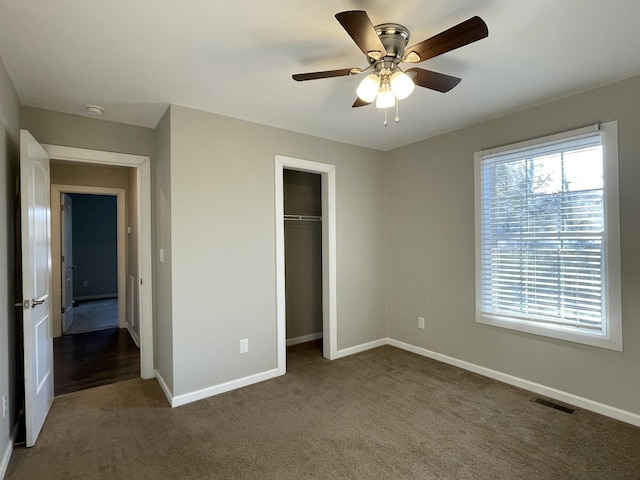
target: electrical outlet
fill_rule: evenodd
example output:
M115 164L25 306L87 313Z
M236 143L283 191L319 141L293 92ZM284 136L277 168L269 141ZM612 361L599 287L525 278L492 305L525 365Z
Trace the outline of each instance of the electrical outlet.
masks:
M418 322L418 328L421 329L425 329L425 321L424 317L419 317L417 318Z
M2 396L2 417L5 418L7 414L8 405L7 402L7 396L6 394Z
M241 339L240 342L240 353L247 353L249 349L248 339Z
M85 280L82 282L82 286L84 287L88 287L88 282L89 281Z

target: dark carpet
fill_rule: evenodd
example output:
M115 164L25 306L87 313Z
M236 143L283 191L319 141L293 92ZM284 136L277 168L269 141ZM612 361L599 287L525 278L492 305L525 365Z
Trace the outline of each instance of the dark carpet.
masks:
M533 394L469 372L387 346L331 362L320 357L318 342L289 347L287 375L171 410L156 381L137 379L57 397L35 448L16 447L8 470L7 479L500 479L640 479L640 429L581 409L572 415L531 401Z

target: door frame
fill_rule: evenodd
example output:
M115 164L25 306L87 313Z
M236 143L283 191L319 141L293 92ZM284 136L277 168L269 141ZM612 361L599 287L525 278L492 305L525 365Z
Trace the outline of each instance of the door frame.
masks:
M62 273L61 268L61 217L60 213L61 205L61 193L74 193L116 196L117 200L117 281L118 307L118 327L123 329L126 325L125 321L126 295L126 255L125 251L126 237L126 232L125 212L127 199L125 189L117 188L51 184L51 213L52 235L52 284L53 300L52 304L53 312L53 335L57 338L61 333L61 297L58 293L62 291L61 284Z
M139 338L140 344L141 378L155 378L152 305L153 298L152 287L152 252L151 225L151 173L150 156L145 156L93 150L81 148L47 144L42 144L52 160L105 165L122 166L135 169L137 180L137 196L135 200L138 213L137 218L138 243L137 247L138 259L140 334Z
M284 169L295 170L321 175L322 221L323 323L323 356L330 360L337 358L337 303L336 272L336 178L335 165L306 160L279 155L275 155L275 222L276 244L276 296L277 340L277 362L279 374L284 374L286 370L286 307L284 217L284 193L283 174Z

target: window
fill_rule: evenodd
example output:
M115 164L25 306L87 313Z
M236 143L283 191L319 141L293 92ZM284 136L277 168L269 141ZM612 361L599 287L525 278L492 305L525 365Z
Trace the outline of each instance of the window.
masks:
M617 123L604 124L522 143L476 153L476 297L478 322L622 351L620 279L619 216L617 150Z

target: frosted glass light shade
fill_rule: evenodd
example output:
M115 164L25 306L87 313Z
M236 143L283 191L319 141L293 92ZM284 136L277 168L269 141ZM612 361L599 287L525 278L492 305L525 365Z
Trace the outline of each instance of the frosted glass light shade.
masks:
M376 108L389 108L395 106L395 97L392 91L388 86L383 86L385 87L381 88L376 98Z
M406 98L414 91L415 85L409 76L403 72L397 71L391 76L390 81L392 91L395 96L400 100Z
M357 96L363 101L369 103L374 101L378 93L380 82L380 78L374 74L370 74L362 80L356 91Z

